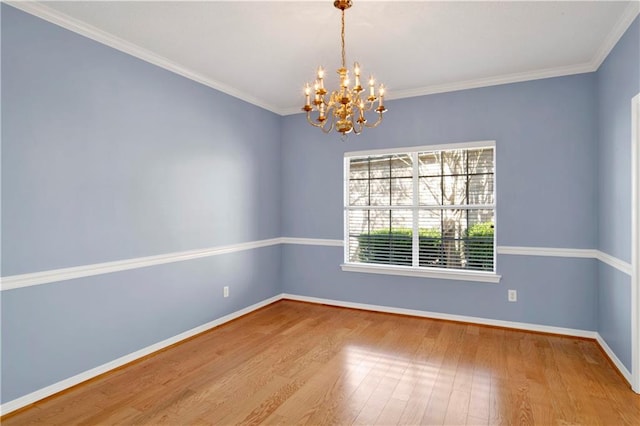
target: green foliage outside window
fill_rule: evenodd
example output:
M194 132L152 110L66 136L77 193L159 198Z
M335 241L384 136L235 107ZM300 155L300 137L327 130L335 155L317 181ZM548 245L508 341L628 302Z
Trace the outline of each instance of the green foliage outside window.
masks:
M359 261L364 263L387 264L406 266L412 266L412 230L408 228L392 228L358 235L358 255ZM467 262L466 269L493 271L493 246L494 226L490 221L470 226L463 239L465 248L464 253ZM443 240L439 229L427 229L423 228L419 230L420 266L425 267L446 267Z
M490 222L485 222L472 225L467 230L466 243L468 264L467 262L467 268L477 270L493 270L494 244L494 225Z

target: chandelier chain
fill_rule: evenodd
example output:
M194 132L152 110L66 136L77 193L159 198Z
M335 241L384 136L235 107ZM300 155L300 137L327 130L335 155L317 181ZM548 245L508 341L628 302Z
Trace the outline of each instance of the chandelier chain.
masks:
M342 18L341 19L341 33L342 55L342 67L346 69L346 64L345 43L345 11L343 8L341 11Z

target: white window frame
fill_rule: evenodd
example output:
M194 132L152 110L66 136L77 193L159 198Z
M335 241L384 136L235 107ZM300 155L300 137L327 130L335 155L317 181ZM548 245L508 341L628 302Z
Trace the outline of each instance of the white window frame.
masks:
M341 266L342 271L418 277L494 283L498 283L502 277L497 274L497 237L496 180L496 141L476 141L470 142L385 149L345 152L344 157L344 198L343 202L344 214L344 262ZM477 271L458 269L449 269L430 267L410 266L373 264L349 262L349 176L350 160L355 157L401 154L407 154L415 156L420 152L452 150L461 149L472 149L476 148L493 148L494 174L494 204L480 207L488 207L494 210L494 255L493 259L494 265L494 271ZM414 232L414 237L413 251L419 250L418 243L418 235ZM414 200L417 200L418 187L414 184ZM414 180L417 173L417 162L414 157ZM407 208L416 209L420 208L416 202L413 206ZM418 215L414 215L415 222ZM416 258L414 253L414 263Z

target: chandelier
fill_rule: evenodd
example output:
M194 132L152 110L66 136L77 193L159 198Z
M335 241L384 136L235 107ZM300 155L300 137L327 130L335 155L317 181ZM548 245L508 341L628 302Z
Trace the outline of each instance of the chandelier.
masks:
M358 63L354 63L353 73L354 77L353 87L350 87L349 72L346 67L345 42L345 10L352 6L352 0L334 0L334 7L341 10L341 26L342 66L337 71L339 77L340 85L338 89L331 92L327 99L328 93L324 85L325 72L321 65L318 69L317 77L312 86L308 83L304 87L305 99L305 104L302 110L306 112L307 120L312 126L320 128L323 132L328 133L334 128L341 134L343 139L352 131L356 134L360 134L365 127L372 128L378 126L381 122L385 111L384 100L385 89L383 84L379 85L377 97L375 87L375 79L371 76L368 82L369 89L368 96L364 95L365 90L361 85L361 69ZM377 115L376 122L370 123L365 117L365 113L375 111ZM378 106L374 107L377 101Z

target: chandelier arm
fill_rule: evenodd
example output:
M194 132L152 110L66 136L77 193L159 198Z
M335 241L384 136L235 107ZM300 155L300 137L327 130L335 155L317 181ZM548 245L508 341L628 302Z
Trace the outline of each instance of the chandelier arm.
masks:
M382 122L383 118L383 114L381 113L380 112L378 118L375 123L370 124L366 123L364 123L365 127L370 128L374 128L376 127Z
M316 123L312 120L311 116L311 112L309 110L307 113L307 119L308 123L315 127L319 127L322 128L322 123Z
M353 131L355 135L359 135L362 132L364 123L359 123L357 122L353 124Z
M372 110L374 106L374 102L372 101L368 101L364 102L364 104L365 107L361 110L364 112L368 112Z
M323 126L320 127L323 132L325 133L329 133L333 130L334 126L334 121L332 117L330 125L327 129L326 124L330 121L328 120L323 123Z
M327 131L327 133L334 129L336 122L336 116L334 112L335 110L335 104L331 106L332 111L330 121L330 125Z

